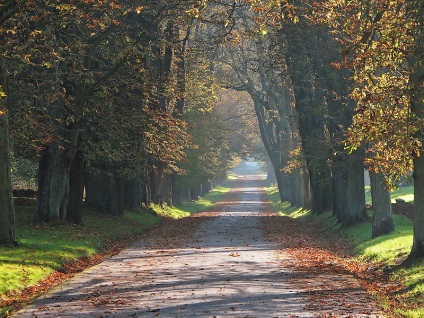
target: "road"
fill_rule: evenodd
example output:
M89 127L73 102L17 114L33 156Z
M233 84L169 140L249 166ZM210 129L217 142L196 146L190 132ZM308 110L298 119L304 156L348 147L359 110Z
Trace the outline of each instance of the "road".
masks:
M163 228L151 233L150 237L138 242L110 259L78 275L17 313L16 317L178 317L369 317L383 317L374 310L367 296L355 284L354 301L360 305L356 307L348 302L340 303L326 299L330 304L324 307L314 306L308 292L298 280L299 275L293 266L283 266L295 261L275 243L266 240L261 228L261 220L271 212L258 175L243 174L223 201L212 211L201 214L195 226L181 224L179 230ZM325 290L319 276L311 275L307 285L314 284ZM179 240L179 232L191 233L189 241ZM352 282L353 277L336 277ZM174 235L168 231L176 231ZM238 170L243 173L248 171Z

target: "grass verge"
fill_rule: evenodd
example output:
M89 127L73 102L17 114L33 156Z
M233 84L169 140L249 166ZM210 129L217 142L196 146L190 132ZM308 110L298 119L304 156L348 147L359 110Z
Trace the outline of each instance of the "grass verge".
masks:
M365 221L346 229L339 226L330 212L317 215L313 215L310 211L291 206L289 202L279 203L280 199L276 187L268 187L266 190L272 203L273 209L283 215L293 218L318 221L326 231L321 232L328 234L328 229L347 238L353 248L355 260L365 263L372 263L373 267L385 268L400 264L403 259L409 254L412 246L413 226L413 222L404 216L400 215L394 215L395 231L389 234L376 238L371 238L371 221ZM393 312L394 317L409 317L413 318L424 317L424 259L416 262L411 266L407 268L403 267L395 267L390 275L392 281L401 282L402 288L395 292L389 292L383 296L385 303L388 312ZM411 203L411 197L412 187L404 187L399 190L391 197L402 198ZM394 304L397 308L388 308ZM369 210L370 216L373 214Z
M36 295L55 284L54 280L62 280L64 276L54 274L69 270L70 266L76 265L81 259L93 257L106 249L112 250L118 246L122 247L134 240L140 234L150 228L159 221L161 217L181 218L207 209L220 200L229 189L224 187L217 187L204 197L195 202L186 203L176 207L161 208L157 206L153 208L157 215L148 211L141 211L137 212L125 211L124 215L118 218L92 212L84 212L83 225L75 225L68 223L44 224L35 225L31 223L34 206L16 206L16 226L17 240L21 245L14 247L0 247L0 317L5 317L29 301ZM92 264L88 262L77 265L83 268ZM46 280L52 281L45 283L39 283Z
M166 205L162 207L158 205L152 205L152 209L159 215L163 217L179 218L186 217L199 212L208 210L210 208L217 202L221 200L225 194L231 189L227 188L229 187L221 186L216 187L205 196L196 201L190 202L186 202L176 206L171 207Z

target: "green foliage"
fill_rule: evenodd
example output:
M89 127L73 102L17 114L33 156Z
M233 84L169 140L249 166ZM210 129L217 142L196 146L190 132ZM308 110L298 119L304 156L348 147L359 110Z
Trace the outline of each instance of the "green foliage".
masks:
M421 141L414 135L422 124L411 110L410 89L410 81L411 69L409 64L417 44L413 36L422 28L418 25L421 14L417 13L420 6L413 1L391 1L377 0L364 2L358 1L352 1L348 4L338 0L326 0L321 8L320 15L334 31L343 47L342 53L345 57L343 64L333 63L335 68L347 67L353 72L353 83L350 96L357 101L356 112L348 134L347 146L351 151L366 142L368 149L367 164L371 170L383 172L388 178L389 183L393 184L400 180L411 168L413 155L419 153L421 146Z
M32 161L27 159L11 158L11 172L12 184L16 189L16 187L23 188L32 188L36 185L37 165Z
M232 90L227 90L219 93L219 102L216 109L223 121L230 151L238 156L257 157L262 159L264 150L262 144L258 122L254 109L253 101L251 97L247 92L243 92Z
M187 78L187 108L183 118L189 124L188 133L192 136L191 139L192 146L186 150L186 156L180 165L184 173L177 178L177 183L180 189L185 189L198 188L203 184L209 183L219 179L223 180L230 164L231 158L228 147L228 141L225 134L225 127L221 117L217 113L215 109L217 99L216 93L219 89L218 85L214 80L211 74L206 71L197 70L190 73Z

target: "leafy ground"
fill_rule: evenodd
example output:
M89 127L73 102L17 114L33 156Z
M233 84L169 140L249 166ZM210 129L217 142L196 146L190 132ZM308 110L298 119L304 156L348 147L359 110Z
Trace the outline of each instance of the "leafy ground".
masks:
M293 207L286 203L280 203L277 190L271 187L267 191L272 201L275 211L279 211L285 221L280 223L278 232L290 231L291 235L280 243L286 246L297 259L302 260L302 270L321 271L327 269L331 271L350 272L362 281L362 286L378 300L387 314L394 317L424 317L424 261L420 261L408 268L398 266L408 254L412 245L413 224L411 220L412 203L393 204L395 214L394 216L395 232L375 239L371 239L371 222L367 221L347 229L340 229L330 212L316 216L307 211ZM412 187L405 187L394 195L407 201L412 201L411 195ZM299 247L299 240L304 241L304 246ZM372 216L372 209L367 212Z
M79 226L68 223L44 224L35 225L31 223L34 206L34 201L30 199L16 199L16 225L17 241L21 244L16 247L0 247L0 318L5 316L29 302L36 296L73 275L73 274L102 261L105 257L116 253L135 239L142 233L150 229L161 220L168 218L180 218L205 210L220 200L222 196L229 189L224 187L218 187L205 197L195 202L186 203L178 207L168 208L153 207L153 210L145 210L137 212L126 211L123 217L117 218L107 216L89 211L85 211L83 219L83 225Z

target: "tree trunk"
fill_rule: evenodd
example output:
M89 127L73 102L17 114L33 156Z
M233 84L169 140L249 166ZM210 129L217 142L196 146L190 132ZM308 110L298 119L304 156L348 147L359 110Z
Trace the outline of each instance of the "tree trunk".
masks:
M120 177L116 177L115 175L116 194L117 200L117 204L118 214L122 215L123 213L124 215L124 182L122 178Z
M394 229L394 225L392 217L392 208L390 195L390 191L384 186L385 179L384 175L380 173L370 173L371 188L372 202L373 218L372 229L372 237L374 238L386 234L391 233Z
M262 139L270 161L273 167L276 179L280 197L280 200L283 202L285 198L284 195L285 188L281 176L281 158L278 146L277 136L275 134L275 129L273 129L274 122L268 119L265 112L264 101L253 92L249 92L251 96L254 103L255 112L257 117L258 122Z
M309 188L309 178L306 171L301 172L297 171L293 173L292 183L293 199L293 205L307 209L311 209L311 204Z
M312 62L310 49L316 39L313 31L303 18L301 23L288 25L283 27L285 38L287 43L286 58L289 75L293 86L295 105L298 116L299 125L298 125L310 180L310 184L312 203L312 211L315 213L320 213L331 209L332 201L331 174L327 163L328 159L328 154L325 147L327 137L324 132L324 127L326 122L323 110L317 100L315 72Z
M67 220L72 222L76 224L82 224L82 211L81 209L83 200L84 184L84 159L81 151L78 151L71 166L70 172L69 183L69 190Z
M192 188L191 187L190 192L191 200L193 201L197 201L199 199L201 191L201 186L198 187Z
M131 210L137 211L141 209L141 203L142 205L145 190L144 190L141 177L135 179L127 181L124 184L124 206L130 209Z
M120 215L124 214L120 207L118 195L118 188L116 178L113 173L109 172L101 174L99 173L89 175L89 187L87 187L87 198L88 206L92 208L101 213L115 215Z
M152 202L156 204L161 204L159 205L167 204L170 206L173 204L172 199L172 176L164 172L164 164L160 162L158 167L152 168L150 175L150 185L152 197Z
M66 216L62 211L67 210L66 204L67 200L66 194L69 181L69 172L70 166L65 157L64 151L61 148L60 143L56 141L45 148L42 152L39 164L37 199L36 221L50 222L66 218Z
M9 137L9 130L8 115L6 105L5 98L0 97L0 244L10 244L15 242L15 235L14 231L15 223L15 215L14 211L12 190L11 177Z
M414 186L414 225L413 246L408 259L412 259L424 257L424 152L419 157L415 157L413 161L414 163L414 170L413 174Z
M292 202L292 195L291 197L292 191L292 184L290 184L290 180L286 173L282 172L280 167L276 166L278 167L273 169L276 176L276 180L280 198L281 202Z
M160 204L160 195L159 190L160 184L162 181L162 177L163 173L161 167L156 167L152 166L150 174L150 177L149 184L150 182L151 199L154 204Z
M167 173L163 173L162 178L162 179L159 185L158 192L159 202L161 205L166 204L169 206L173 206L172 195L172 176Z
M340 154L336 161L333 164L332 182L333 190L333 213L337 218L339 222L343 224L343 226L349 226L358 222L364 220L365 206L364 175L363 170L363 157L355 153L350 155L344 154Z
M176 63L177 67L176 71L177 73L176 77L177 81L178 93L177 99L174 108L173 113L173 117L178 118L182 116L185 105L186 80L186 63L185 59L187 44L190 34L191 30L191 26L189 26L186 31L186 34L179 48L176 49ZM178 27L176 27L176 34L180 33Z
M410 62L411 67L410 84L410 99L412 114L416 116L420 120L424 120L424 15L424 2L419 0L417 8L416 17L418 25L415 36L416 45L414 54ZM413 177L414 181L414 226L413 247L407 260L424 257L424 152L421 146L419 157L418 155L413 158L414 169ZM416 136L422 143L424 132L422 128Z
M272 164L270 160L266 160L266 171L267 175L266 180L267 184L271 184L276 182L276 176L273 165Z
M321 171L317 171L313 168L308 170L310 180L311 194L312 208L312 212L318 214L330 210L332 205L332 194L331 179L330 174L327 170Z
M152 195L151 182L149 181L145 183L144 189L145 189L143 198L142 203L143 203L147 206L149 206L152 202Z
M304 200L304 204L302 205L304 208L312 210L313 204L313 200L310 182L310 178L308 172L306 168L302 168L304 169L301 174L303 181L303 187L305 191Z
M201 189L202 187L201 196L205 196L207 194L212 190L212 186L211 182L205 182L204 184L203 182Z
M182 203L182 191L178 185L177 179L177 175L173 174L175 175L172 175L172 202L176 205L178 205Z

